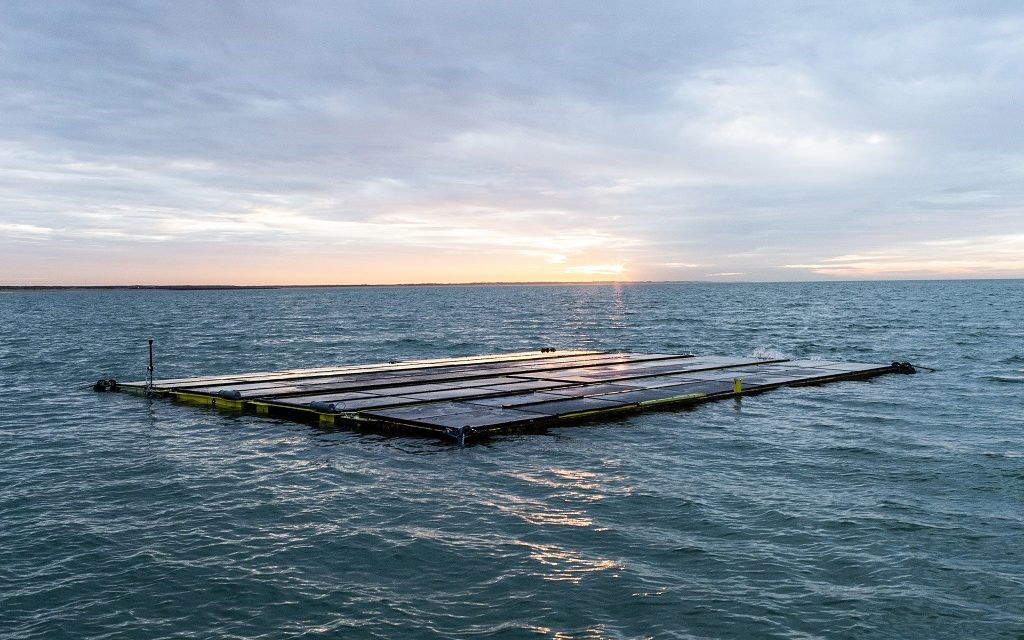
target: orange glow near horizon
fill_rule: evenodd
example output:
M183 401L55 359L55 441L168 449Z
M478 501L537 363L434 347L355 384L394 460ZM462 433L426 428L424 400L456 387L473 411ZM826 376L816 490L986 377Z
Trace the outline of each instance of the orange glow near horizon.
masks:
M61 257L41 260L34 264L0 258L5 284L18 286L47 285L87 286L148 285L238 285L242 286L333 285L504 282L585 282L621 280L630 277L624 264L584 255L560 263L514 251L494 252L380 248L373 250L339 247L338 251L290 249L286 251L247 247L193 247L187 252L159 246L142 257L133 252L93 251L86 247L66 252Z
M922 242L892 247L888 250L836 256L813 263L789 264L783 266L788 269L803 270L822 275L839 278L876 279L909 278L942 278L1019 277L1024 271L1024 235L1012 234L999 236L968 237L951 240Z
M985 236L890 245L881 249L833 256L812 256L805 262L774 260L770 254L703 254L659 256L636 241L584 229L560 234L509 234L480 227L459 227L446 245L438 236L451 230L402 222L390 231L394 237L381 240L384 230L374 229L375 238L347 238L336 228L326 227L320 240L289 234L283 226L270 236L238 235L208 229L212 237L200 243L191 233L172 238L136 236L128 240L110 235L71 236L8 224L7 229L15 237L0 254L0 285L29 286L233 285L248 286L413 284L428 283L449 284L495 282L596 282L666 280L734 281L738 280L1011 278L1024 276L1024 235ZM358 225L348 230L367 232L367 227ZM414 230L412 241L401 232Z

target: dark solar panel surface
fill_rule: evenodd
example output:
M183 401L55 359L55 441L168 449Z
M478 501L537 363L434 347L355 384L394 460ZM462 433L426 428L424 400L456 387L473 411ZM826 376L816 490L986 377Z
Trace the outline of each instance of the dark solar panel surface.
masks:
M578 352L547 354L526 353L346 367L293 370L165 381L163 389L215 396L222 391L237 392L243 401L257 401L264 406L328 413L355 414L364 419L442 429L460 427L499 428L613 410L677 402L682 403L733 394L734 380L741 379L743 391L789 384L803 384L889 370L889 366L805 359L791 361L740 357Z

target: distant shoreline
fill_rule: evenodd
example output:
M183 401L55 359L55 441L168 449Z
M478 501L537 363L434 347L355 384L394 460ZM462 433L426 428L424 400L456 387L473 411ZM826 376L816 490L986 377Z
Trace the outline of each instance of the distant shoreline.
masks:
M540 281L534 282L524 281L522 282L477 282L455 283L434 282L420 283L346 284L326 284L256 285L0 285L0 291L7 290L237 290L305 289L312 288L357 288L380 287L449 287L472 286L534 286L640 284L667 284L696 283L700 281Z
M657 284L709 284L714 285L761 284L841 283L878 282L938 282L961 281L1010 281L1023 279L1010 277L999 277L995 278L979 278L852 280L743 281L672 280L662 281L537 281L448 283L440 282L411 283L353 284L300 284L278 285L235 285L221 284L197 285L0 285L0 291L51 291L74 290L155 290L178 291L223 290L266 290L289 289L401 287L462 287L485 286L591 286Z

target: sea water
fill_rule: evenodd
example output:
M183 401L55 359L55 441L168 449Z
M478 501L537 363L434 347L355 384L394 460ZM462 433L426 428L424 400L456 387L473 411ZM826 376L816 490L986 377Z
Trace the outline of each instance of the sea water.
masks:
M0 638L21 638L1013 638L1024 635L1024 280L985 281L314 288L251 290L0 291ZM548 347L833 359L883 363L904 359L920 366L920 373L787 389L680 410L641 414L536 434L497 437L463 449L435 439L367 435L91 390L96 378L142 379L148 338L155 338L157 378L467 355Z

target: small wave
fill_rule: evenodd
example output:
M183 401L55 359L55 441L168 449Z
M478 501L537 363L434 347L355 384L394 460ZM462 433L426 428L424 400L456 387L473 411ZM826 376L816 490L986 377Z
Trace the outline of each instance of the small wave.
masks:
M1008 364L1017 364L1024 363L1024 355L1018 355L1014 355L1004 359L1000 362Z
M989 381L1008 384L1020 384L1024 383L1024 375L1020 375L1016 376L1012 375L991 375L989 376L984 376L983 379Z
M1004 451L1002 452L987 452L983 453L984 456L990 458L1024 458L1024 451Z
M767 359L788 359L791 357L778 350L763 346L759 346L752 351L751 351L748 357Z
M831 446L826 448L827 451L844 454L848 454L872 456L882 455L882 452L871 448L860 446Z

